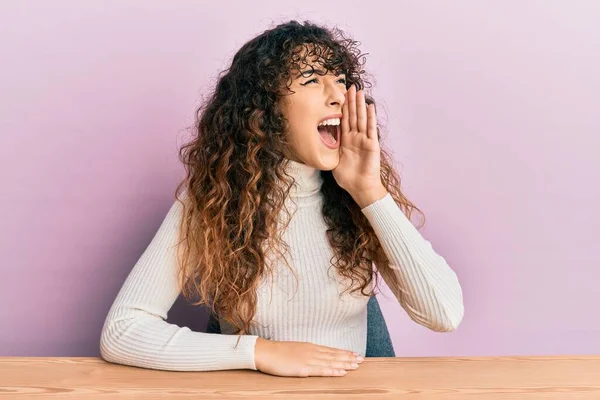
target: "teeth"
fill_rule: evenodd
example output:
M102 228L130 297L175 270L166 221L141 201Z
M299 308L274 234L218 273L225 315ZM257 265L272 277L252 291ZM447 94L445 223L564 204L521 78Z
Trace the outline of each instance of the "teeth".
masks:
M338 118L333 118L328 120L327 120L319 124L318 126L332 125L335 126L340 125L340 119Z

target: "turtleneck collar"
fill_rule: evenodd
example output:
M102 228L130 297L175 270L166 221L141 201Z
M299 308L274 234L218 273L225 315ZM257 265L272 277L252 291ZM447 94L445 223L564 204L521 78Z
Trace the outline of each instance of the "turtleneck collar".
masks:
M290 191L290 196L297 197L308 197L314 195L320 191L320 188L323 182L319 169L305 164L288 159L286 171L289 175L293 176L296 182L292 187Z

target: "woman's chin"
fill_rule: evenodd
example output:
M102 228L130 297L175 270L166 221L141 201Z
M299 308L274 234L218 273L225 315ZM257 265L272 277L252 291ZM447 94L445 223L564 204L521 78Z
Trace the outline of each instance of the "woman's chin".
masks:
M339 163L339 154L336 150L336 152L328 152L328 154L326 154L322 155L321 160L321 170L327 171L335 169Z

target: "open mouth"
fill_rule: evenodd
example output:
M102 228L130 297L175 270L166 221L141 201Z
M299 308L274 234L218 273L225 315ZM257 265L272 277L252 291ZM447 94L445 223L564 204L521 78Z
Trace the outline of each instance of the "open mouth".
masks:
M330 148L336 148L338 145L340 129L340 125L319 125L317 129L323 142Z

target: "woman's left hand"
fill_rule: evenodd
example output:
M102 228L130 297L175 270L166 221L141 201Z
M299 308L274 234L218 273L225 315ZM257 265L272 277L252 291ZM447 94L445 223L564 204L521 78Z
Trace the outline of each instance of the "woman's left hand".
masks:
M346 190L357 202L362 207L366 206L364 199L368 202L367 198L381 198L385 190L381 181L380 168L380 147L377 132L377 123L374 104L370 104L367 108L363 89L356 92L356 88L353 84L347 91L342 113L343 115L341 123L339 164L331 171L339 186Z

